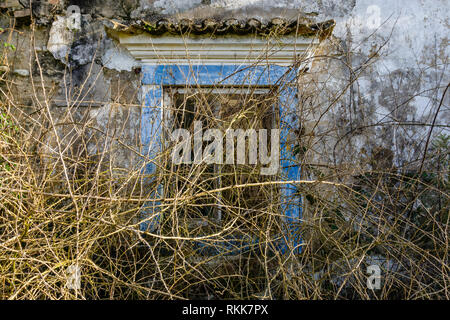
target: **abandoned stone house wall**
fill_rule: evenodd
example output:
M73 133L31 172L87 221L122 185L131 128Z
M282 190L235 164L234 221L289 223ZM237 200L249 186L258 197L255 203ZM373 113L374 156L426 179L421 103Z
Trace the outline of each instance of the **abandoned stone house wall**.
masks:
M396 1L366 0L279 0L94 0L90 1L72 0L31 1L31 9L28 1L2 0L1 13L2 40L13 45L15 50L5 47L7 55L2 63L3 77L8 77L2 93L9 92L18 99L14 103L30 116L44 108L50 108L52 117L39 120L57 124L67 142L74 139L88 145L88 150L94 155L111 142L114 146L115 159L120 166L130 167L136 164L139 135L140 103L139 98L140 66L125 49L121 49L108 31L131 21L169 17L196 19L207 18L223 19L230 17L241 19L254 18L264 22L276 17L295 19L299 16L312 21L336 20L336 24L332 36L321 43L315 62L299 83L299 92L302 140L310 149L309 161L316 163L341 165L359 163L365 168L400 166L406 163L417 164L430 128L422 123L431 123L448 80L448 25L446 0L400 0ZM81 29L68 30L66 10L71 4L81 8ZM438 115L434 136L446 131L450 116L447 97ZM47 135L48 143L42 147L42 152L51 154L56 145L54 136L49 132L40 132ZM409 122L417 125L401 125ZM35 25L30 24L32 15ZM80 124L76 129L72 124Z

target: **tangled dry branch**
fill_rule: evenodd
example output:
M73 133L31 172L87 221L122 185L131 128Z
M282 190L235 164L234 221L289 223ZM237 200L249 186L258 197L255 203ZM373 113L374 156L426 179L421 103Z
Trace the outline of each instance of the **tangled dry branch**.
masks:
M30 86L33 98L24 105L13 79L6 71L0 78L0 299L178 299L209 298L250 299L377 299L392 298L415 299L449 299L448 235L449 209L448 135L433 136L424 156L396 165L390 150L374 150L371 157L362 157L349 147L356 134L384 126L429 128L432 124L383 121L372 123L353 121L350 128L342 128L334 110L337 105L347 103L348 92L374 61L370 60L357 67L349 65L344 55L319 55L318 68L327 69L330 63L346 64L352 79L333 93L328 85L332 78L300 72L291 84L298 88L299 109L294 112L300 126L295 128L294 159L302 168L302 178L297 181L286 181L283 176L269 177L259 175L258 166L197 164L176 166L170 160L172 144L165 142L163 151L153 158L145 154L139 139L130 134L127 126L138 127L134 122L141 109L139 101L128 96L128 105L119 96L101 107L94 104L80 106L87 88L72 88L66 83L66 106L52 105L53 91L47 86L40 53L33 49L30 56ZM269 90L245 89L237 83L231 93L220 86L213 88L184 87L167 89L165 112L171 116L169 123L191 129L194 120L203 120L206 127L227 128L243 126L256 129L279 123L287 114L278 115L273 103L288 89L280 85ZM276 248L285 231L283 213L287 199L280 196L282 185L295 185L295 193L302 196L303 213L295 231L302 240L299 254L290 246L283 251ZM382 286L379 291L367 288L367 266L376 264L382 269ZM70 266L78 266L81 276L80 288L67 287ZM145 168L150 161L158 169L148 174ZM4 51L2 64L8 65L8 54ZM86 81L83 86L94 86L96 81ZM70 76L70 67L64 66L64 74ZM95 122L101 113L103 123ZM93 71L87 77L99 77ZM29 41L34 42L32 31Z

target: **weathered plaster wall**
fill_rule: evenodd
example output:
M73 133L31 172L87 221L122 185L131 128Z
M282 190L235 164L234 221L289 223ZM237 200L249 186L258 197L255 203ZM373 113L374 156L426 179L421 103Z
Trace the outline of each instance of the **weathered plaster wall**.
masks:
M448 62L449 55L448 36L448 15L447 11L448 1L408 1L404 0L390 1L358 0L360 1L318 1L310 7L319 13L319 17L332 17L337 21L333 35L341 42L342 48L353 53L346 62L356 70L372 57L371 65L351 87L349 93L333 110L336 125L344 126L341 136L347 128L353 130L351 142L357 154L369 153L373 156L374 150L386 149L393 152L394 165L400 166L406 162L415 160L421 156L429 127L396 125L395 123L415 122L420 123L431 123L437 109L443 90L449 81ZM337 77L329 85L331 91L346 84L350 75L347 69L341 65L344 79ZM445 125L449 123L450 117L448 107L441 109L437 119L438 123ZM387 123L393 124L376 126L359 131L354 128ZM436 127L432 134L438 134L446 129ZM444 103L448 106L448 96ZM334 63L336 69L340 67Z
M311 146L321 156L311 156L315 162L351 163L355 161L366 161L368 168L374 167L373 158L385 154L388 160L386 166L393 164L398 166L420 158L429 127L418 125L397 125L404 122L431 123L444 88L449 81L448 62L448 0L401 0L393 1L371 0L169 0L65 0L34 1L31 9L27 1L7 0L2 3L2 17L0 21L3 28L10 26L15 16L15 30L9 40L7 31L1 37L16 46L16 50L8 53L9 73L15 84L11 90L19 91L23 108L36 109L42 97L30 91L30 73L34 79L41 69L47 89L46 95L52 98L55 115L63 119L67 116L63 105L78 95L84 97L85 103L71 110L100 130L108 128L111 123L121 129L123 140L132 145L138 141L138 130L133 121L138 119L139 64L106 33L104 27L131 20L161 17L167 15L192 18L224 17L244 18L253 17L263 20L279 17L294 18L300 15L319 21L335 18L336 24L332 38L322 44L321 54L333 56L333 59L319 59L301 84L301 91L314 108L303 113L304 133ZM81 26L79 30L69 30L64 27L68 5L78 5L81 10ZM437 118L438 125L447 125L450 119L447 96ZM33 38L30 28L30 12L33 12L37 26ZM349 89L333 106L329 103L348 85ZM34 61L30 50L36 50L40 60L40 66ZM350 85L354 78L351 69L358 73L362 71L359 78ZM328 135L316 140L310 140L326 131ZM436 127L432 134L438 134L446 128ZM123 160L129 160L123 150Z

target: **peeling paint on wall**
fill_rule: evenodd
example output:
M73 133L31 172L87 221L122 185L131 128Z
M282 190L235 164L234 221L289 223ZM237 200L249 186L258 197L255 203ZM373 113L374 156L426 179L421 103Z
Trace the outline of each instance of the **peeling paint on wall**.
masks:
M137 21L167 16L196 19L211 18L232 18L241 19L254 17L266 22L275 17L292 18L298 16L319 21L333 19L337 22L333 32L333 39L322 44L323 52L337 56L338 60L326 62L318 61L312 66L319 82L327 80L315 101L325 101L348 84L350 72L345 63L357 70L369 60L373 60L350 89L322 120L315 130L320 130L332 123L336 126L339 135L350 136L347 146L353 148L352 154L361 154L362 149L369 151L379 146L393 150L396 165L412 159L423 145L423 138L428 132L426 127L420 126L401 128L397 126L377 127L376 124L388 121L406 121L429 122L434 113L444 85L449 82L448 61L449 55L448 28L447 0L399 0L386 2L381 0L294 0L290 1L252 0L142 0L100 1L96 0L92 2L72 1L66 4L57 1L51 4L60 10L54 15L45 5L40 9L38 22L42 27L37 36L46 39L39 45L42 58L47 68L43 71L58 85L63 86L62 76L64 68L50 61L45 52L73 69L69 83L81 83L87 79L82 74L92 69L104 74L109 70L134 74L141 66L105 32L104 28L123 23L130 19ZM79 5L81 10L82 30L75 33L68 28L64 5ZM26 47L21 47L21 39L14 42L17 47L17 65L11 70L27 70ZM90 90L103 96L108 91L109 79L101 75ZM438 124L450 123L450 112L444 108L437 119ZM20 3L9 1L4 7L12 12L24 9ZM350 130L371 125L372 129L366 129L347 135ZM353 52L349 60L342 55L345 51ZM449 131L445 128L439 127L433 134ZM407 137L412 135L422 137L410 142ZM314 114L310 120L314 121L318 115ZM59 97L64 96L61 88ZM306 119L305 127L309 126Z

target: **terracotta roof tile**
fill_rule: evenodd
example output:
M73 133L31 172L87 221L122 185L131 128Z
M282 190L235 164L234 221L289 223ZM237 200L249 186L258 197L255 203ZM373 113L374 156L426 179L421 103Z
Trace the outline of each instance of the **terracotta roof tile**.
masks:
M221 21L213 19L194 20L188 19L182 19L178 20L165 18L152 22L141 20L136 21L128 25L119 24L115 24L113 29L119 31L134 33L138 31L144 31L153 35L173 34L182 35L187 35L191 34L195 35L208 34L223 35L227 34L244 35L250 34L269 35L273 34L282 35L312 36L317 35L322 38L328 36L331 32L335 24L334 20L330 20L318 23L307 23L294 20L289 21L281 18L275 18L265 23L255 18L251 18L245 21L234 19L228 19Z

